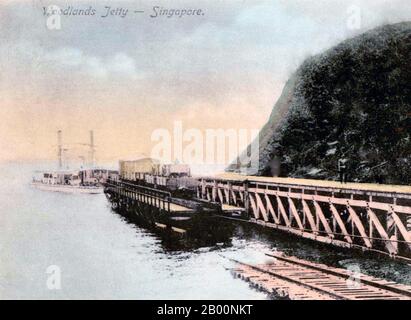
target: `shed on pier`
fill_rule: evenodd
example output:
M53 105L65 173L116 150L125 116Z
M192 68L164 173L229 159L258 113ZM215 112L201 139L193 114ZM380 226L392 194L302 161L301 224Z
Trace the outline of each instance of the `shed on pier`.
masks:
M134 160L119 160L120 177L121 179L134 181L139 180L144 180L146 174L151 174L158 175L160 168L160 161L156 159L147 157L146 158L142 158Z

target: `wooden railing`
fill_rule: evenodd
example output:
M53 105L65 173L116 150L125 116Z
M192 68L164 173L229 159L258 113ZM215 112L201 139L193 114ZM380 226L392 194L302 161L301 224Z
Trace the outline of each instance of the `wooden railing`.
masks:
M244 180L222 179L203 179L197 191L197 197L204 200L245 208L251 220L259 224L289 232L308 238L345 247L357 247L411 260L411 193L403 192L395 192L391 185L386 188L376 185L374 190L372 185L352 184L339 186L335 183L328 183L324 181L319 181L317 186L312 180L305 185L303 180L289 181L293 179L268 179L265 183L262 177L255 181L248 179Z
M105 184L105 190L110 192L114 192L119 195L157 208L163 210L170 212L171 197L171 193L164 191L152 188L142 186L131 183L120 181L108 180Z

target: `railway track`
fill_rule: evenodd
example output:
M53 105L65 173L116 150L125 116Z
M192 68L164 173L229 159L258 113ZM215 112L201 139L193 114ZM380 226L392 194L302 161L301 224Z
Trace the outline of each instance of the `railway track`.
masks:
M232 259L238 265L231 271L235 276L249 282L253 286L275 296L275 297L296 300L411 300L411 286L404 285L358 273L346 269L330 267L322 264L310 262L293 257L288 257L278 254L271 253L266 256L273 258L272 262L266 264L252 265Z

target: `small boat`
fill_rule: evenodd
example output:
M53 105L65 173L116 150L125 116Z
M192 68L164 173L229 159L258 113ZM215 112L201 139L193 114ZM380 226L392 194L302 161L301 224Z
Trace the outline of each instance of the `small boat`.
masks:
M48 191L58 192L69 193L95 194L101 194L104 192L104 188L101 186L102 187L94 186L79 186L52 184L45 184L41 182L32 182L31 185L36 188L41 190Z
M96 168L91 169L86 169L65 171L59 170L60 171L37 172L30 185L40 190L70 193L96 194L100 194L104 192L104 184L109 178L113 179L117 172L112 170Z
M58 154L59 170L53 171L36 171L34 177L30 185L41 190L50 191L70 193L96 194L100 194L104 192L104 185L108 179L116 180L118 175L118 171L99 168L94 166L94 154L95 150L94 141L94 135L93 131L90 131L90 143L85 145L89 145L90 162L88 167L86 168L71 170L62 170L63 164L63 153L68 150L62 145L62 132L60 129L57 133L58 143Z

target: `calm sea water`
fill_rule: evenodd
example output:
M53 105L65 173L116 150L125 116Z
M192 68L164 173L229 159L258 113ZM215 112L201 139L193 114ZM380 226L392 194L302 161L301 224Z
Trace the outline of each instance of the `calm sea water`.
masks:
M263 253L277 249L305 258L343 267L358 265L362 272L385 277L411 285L411 267L384 259L366 258L362 255L326 248L273 233L236 225L229 246L218 245L190 250L170 250L164 247L162 239L157 235L126 220L112 211L104 195L74 195L41 191L29 186L33 166L24 164L4 164L0 166L3 178L0 193L0 299L231 299L268 299L267 295L249 287L247 283L233 278L228 268L234 265L226 257L232 257L248 263L259 263L267 260ZM61 270L61 289L51 291L47 286L47 267L56 265Z

